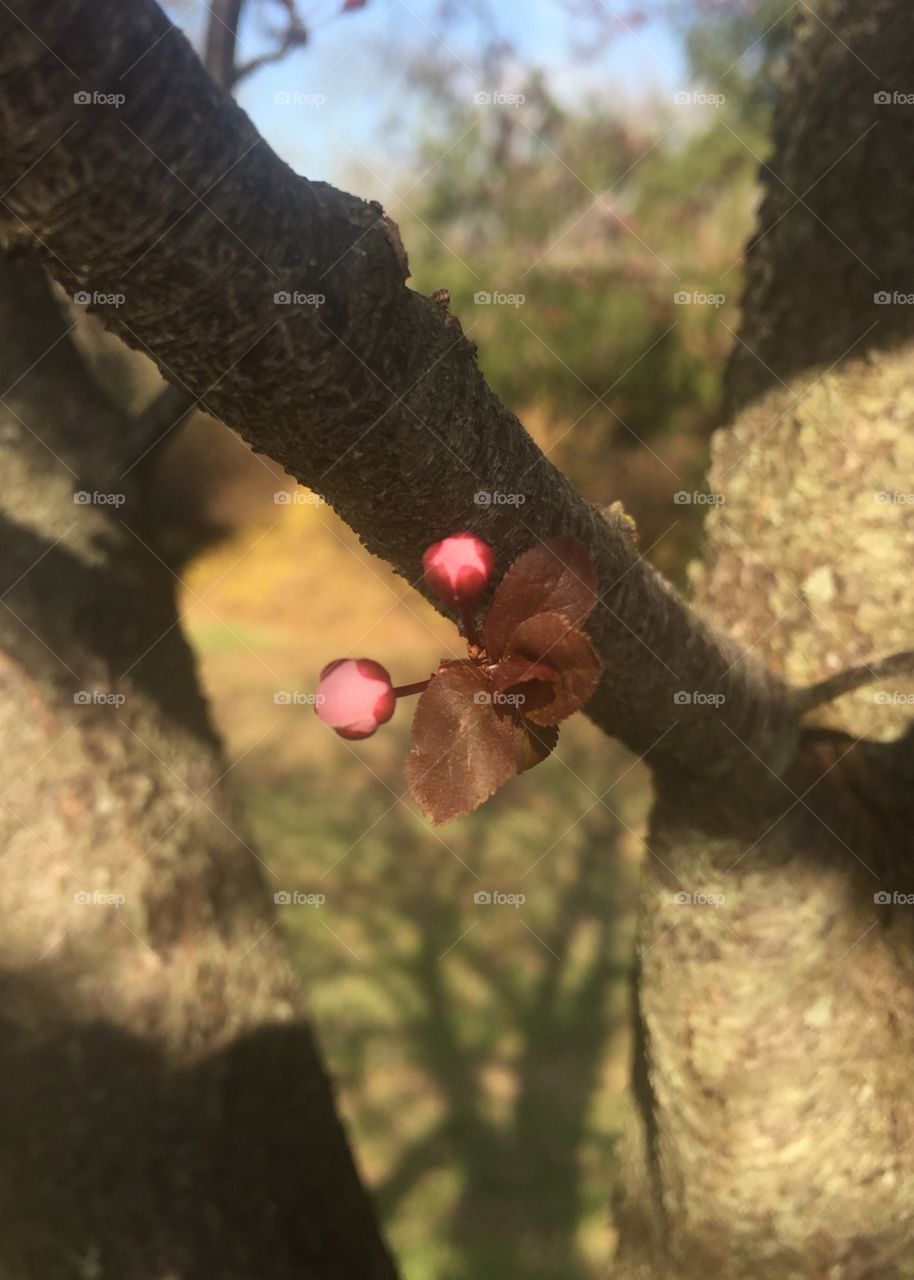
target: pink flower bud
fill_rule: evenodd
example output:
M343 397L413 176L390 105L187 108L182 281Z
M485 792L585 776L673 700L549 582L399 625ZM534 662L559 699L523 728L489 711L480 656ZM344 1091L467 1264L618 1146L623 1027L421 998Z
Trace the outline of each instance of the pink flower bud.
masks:
M327 665L321 673L315 700L315 711L319 718L343 737L349 739L362 739L371 736L379 726L390 719L396 706L396 698L388 672L376 660L364 659L338 659Z
M428 587L445 603L455 605L472 601L481 593L490 578L494 565L494 554L490 546L472 533L460 532L431 545L423 555L424 578Z

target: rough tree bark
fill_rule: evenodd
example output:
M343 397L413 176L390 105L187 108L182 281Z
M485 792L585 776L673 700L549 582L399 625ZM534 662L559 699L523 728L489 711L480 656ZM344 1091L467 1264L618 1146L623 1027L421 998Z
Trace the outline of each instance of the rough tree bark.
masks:
M0 13L0 128L2 132L0 242L40 260L69 288L124 295L123 305L98 307L109 326L153 355L165 375L329 500L378 554L415 581L421 546L469 520L496 545L502 565L538 537L573 531L590 545L605 595L589 626L608 672L589 714L651 761L657 784L641 932L639 1119L629 1136L619 1275L645 1280L715 1274L729 1278L902 1277L914 1269L914 1159L903 1144L914 1123L907 1068L912 1044L910 909L876 906L875 891L911 889L911 762L904 707L873 704L871 692L848 695L815 727L804 727L788 687L908 644L914 627L903 574L913 535L907 504L875 501L910 475L907 313L894 311L868 333L867 262L877 288L906 289L911 180L896 175L911 108L879 115L873 93L914 88L912 19L899 0L876 0L865 15L836 0L805 20L779 125L774 168L800 205L773 180L751 266L743 341L772 370L758 378L748 357L734 360L733 388L742 413L717 443L714 484L726 494L697 581L700 619L633 553L623 520L584 505L483 384L470 345L444 304L409 292L400 240L380 209L290 174L212 81L151 1L13 0ZM477 488L525 492L524 514L472 505ZM123 105L73 106L75 92L124 94ZM276 291L324 295L322 305L276 306ZM725 896L720 907L676 904L676 892ZM677 690L717 694L723 703L677 703Z
M0 1272L11 1280L161 1280L178 1276L200 1280L394 1280L395 1275L352 1161L304 1012L301 993L278 936L267 868L250 848L223 778L228 771L199 690L193 659L179 628L174 578L156 552L156 529L147 525L141 474L126 470L134 454L129 422L102 399L70 343L66 323L40 267L0 261L0 427L4 478L0 522L0 835L2 842L0 977L0 1084L5 1130L0 1170ZM79 493L123 496L123 506L73 500Z
M629 1277L716 1275L735 1278L878 1280L914 1275L914 1093L909 1078L914 1035L914 906L874 902L876 895L914 891L913 760L911 734L893 743L910 723L911 681L895 680L844 697L819 711L782 783L781 805L740 816L731 803L659 788L642 899L640 1013L647 1068L641 1091L643 1120L628 1137L644 1173L626 1186L622 1275ZM914 107L893 97L914 91L914 10L891 0L861 6L835 0L800 15L791 65L776 116L773 158L762 170L765 199L749 254L744 316L728 377L734 420L715 440L710 487L727 498L709 522L704 561L693 574L701 611L794 684L909 644L914 628L910 583L914 532L914 409L911 305L876 301L880 292L914 297L914 176L906 160L914 132ZM677 891L725 895L720 908L675 904Z

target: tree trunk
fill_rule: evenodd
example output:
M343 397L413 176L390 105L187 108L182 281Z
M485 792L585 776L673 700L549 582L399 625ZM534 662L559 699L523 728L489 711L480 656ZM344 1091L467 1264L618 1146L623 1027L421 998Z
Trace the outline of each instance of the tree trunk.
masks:
M914 1274L914 1100L910 1071L914 1041L914 904L879 899L914 891L913 763L910 737L893 742L910 719L911 684L895 681L845 696L815 717L791 769L751 806L660 778L649 840L640 929L638 1110L629 1133L618 1275L633 1280L670 1280L710 1274L730 1280L885 1280ZM914 393L911 381L912 307L876 301L879 291L914 295L914 179L907 157L914 132L913 106L879 101L876 94L914 90L914 10L893 0L861 6L833 1L812 14L803 6L792 63L776 119L774 156L763 174L766 196L749 258L744 320L729 376L735 419L715 440L710 488L726 498L709 520L705 558L694 577L703 613L796 684L864 660L874 651L909 646L914 629L910 573L914 531Z
M176 612L175 581L155 552L155 532L144 524L142 487L125 468L126 423L101 399L67 337L60 312L40 269L2 261L0 265L0 364L3 467L0 639L0 823L3 835L0 1075L5 1137L0 1177L0 1272L14 1280L88 1279L393 1280L395 1275L353 1164L275 922L267 866L250 847L223 780L229 768L214 735Z

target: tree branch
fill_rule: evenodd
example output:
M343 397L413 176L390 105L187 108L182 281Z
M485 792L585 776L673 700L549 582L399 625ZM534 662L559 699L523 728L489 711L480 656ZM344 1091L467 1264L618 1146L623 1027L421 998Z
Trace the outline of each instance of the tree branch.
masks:
M227 89L231 89L237 80L236 54L237 32L244 0L210 0L208 7L209 13L204 41L203 58L204 64L219 84Z
M203 64L219 84L230 91L247 71L240 71L236 64L237 33L244 0L210 0L202 54ZM137 461L156 451L158 446L171 438L172 430L186 422L194 406L193 396L169 383L130 424L130 450Z
M137 464L157 452L158 448L170 440L175 429L184 424L196 407L194 398L181 388L169 383L156 394L150 403L129 421L125 453L129 464Z
M308 43L309 37L308 29L300 19L291 0L287 0L287 7L289 15L286 27L283 31L275 33L277 44L273 49L263 54L256 56L241 64L236 64L234 71L234 79L231 87L235 88L239 83L264 67L280 61L291 51Z
M274 32L277 43L274 49L239 64L237 60L237 42L238 28L245 0L210 0L208 21L202 59L204 64L220 85L229 90L234 90L241 81L266 66L281 60L292 50L307 44L309 37L308 29L299 16L293 0L282 0L288 16L284 29Z
M800 716L817 707L864 686L892 678L914 678L914 651L903 651L838 673L811 686L793 691L790 700Z
M797 719L781 680L708 627L635 551L625 519L601 514L575 492L486 385L466 336L441 299L427 299L405 287L408 269L396 229L379 206L297 176L271 151L236 104L205 74L191 48L152 0L12 0L0 10L0 241L39 258L66 287L95 293L104 321L128 343L152 354L164 376L198 398L203 407L324 497L372 550L412 583L420 582L422 548L453 530L470 526L494 546L500 570L535 541L564 532L585 542L597 566L603 596L587 627L605 663L606 677L587 711L596 723L661 768L707 777L737 776L760 760L779 771L793 754ZM479 491L516 494L524 505L475 503Z
M289 0L289 22L280 44L275 50L239 66L236 61L238 27L245 0L210 0L202 57L203 64L221 87L231 91L244 78L262 66L281 59L290 49L307 41L307 34ZM137 462L170 439L174 428L181 426L187 420L195 406L194 397L169 383L130 424L130 451Z

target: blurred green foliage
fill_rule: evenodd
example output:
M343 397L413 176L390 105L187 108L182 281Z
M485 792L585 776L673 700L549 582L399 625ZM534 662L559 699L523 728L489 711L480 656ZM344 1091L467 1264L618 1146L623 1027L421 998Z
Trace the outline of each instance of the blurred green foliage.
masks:
M459 76L449 82L426 67L421 90L434 96L406 209L397 207L417 286L425 292L445 286L467 333L478 343L482 368L498 393L517 409L530 408L556 425L544 441L556 460L592 498L615 497L611 480L619 450L648 450L669 463L659 485L680 488L680 460L691 457L696 475L704 463L704 444L718 412L722 376L737 314L742 250L753 226L758 165L766 154L770 111L789 26L786 0L768 0L758 5L692 6L682 35L692 68L687 102L657 101L648 109L608 109L603 95L573 110L561 105L536 70L510 89L525 99L521 105L475 104ZM478 301L497 293L523 296L523 303ZM696 93L723 98L717 104L693 100ZM721 304L693 299L722 294Z

